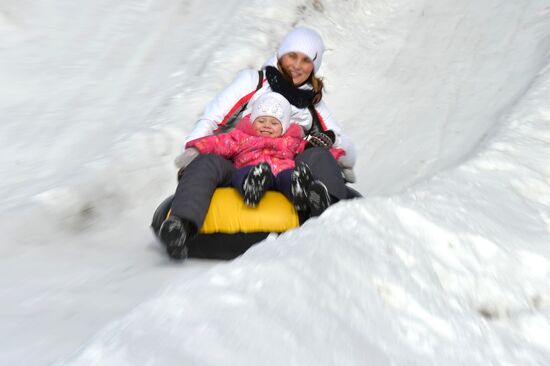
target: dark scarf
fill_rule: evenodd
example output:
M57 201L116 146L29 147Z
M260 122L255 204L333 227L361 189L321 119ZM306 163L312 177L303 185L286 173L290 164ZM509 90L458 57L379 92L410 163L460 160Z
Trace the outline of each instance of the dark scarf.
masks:
M315 92L312 90L307 90L299 89L286 79L278 69L272 66L266 66L266 75L268 83L273 91L283 95L291 104L298 108L306 108L311 105L315 96Z

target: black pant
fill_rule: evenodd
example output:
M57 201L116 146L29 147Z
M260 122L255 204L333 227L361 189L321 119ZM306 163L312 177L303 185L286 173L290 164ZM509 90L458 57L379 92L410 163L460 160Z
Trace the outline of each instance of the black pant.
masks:
M203 223L210 204L211 199L216 187L226 187L231 185L231 179L235 168L232 162L218 155L208 154L200 154L183 170L174 197L171 214L187 220L194 224L197 229L201 227Z
M185 219L194 224L196 228L201 228L210 204L211 199L216 187L226 187L231 186L233 173L236 169L230 161L218 155L208 154L200 154L183 171L172 204L172 214ZM315 179L321 180L326 186L331 196L337 201L347 197L346 187L339 168L335 160L328 150L323 148L311 148L297 155L295 160L304 162L309 166Z

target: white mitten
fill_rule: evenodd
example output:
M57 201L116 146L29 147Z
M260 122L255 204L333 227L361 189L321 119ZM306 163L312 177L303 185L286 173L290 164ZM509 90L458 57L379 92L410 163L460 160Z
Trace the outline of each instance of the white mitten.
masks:
M192 147L186 149L179 155L175 158L174 163L177 168L180 169L184 168L192 162L200 153L196 148Z
M343 176L346 182L349 183L355 183L356 181L356 177L354 172L353 169L349 168L343 168L342 171Z

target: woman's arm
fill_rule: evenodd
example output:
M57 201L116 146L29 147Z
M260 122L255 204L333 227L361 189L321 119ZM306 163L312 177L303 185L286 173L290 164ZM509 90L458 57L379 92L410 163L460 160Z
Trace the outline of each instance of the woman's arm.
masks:
M202 137L211 135L225 122L225 118L232 113L235 107L240 107L248 95L255 92L258 84L258 71L253 69L246 69L239 72L233 81L217 94L213 100L209 102L186 140L186 142Z

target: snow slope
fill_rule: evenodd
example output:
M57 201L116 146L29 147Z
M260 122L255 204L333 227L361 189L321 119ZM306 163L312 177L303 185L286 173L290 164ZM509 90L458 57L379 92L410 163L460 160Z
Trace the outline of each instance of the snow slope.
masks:
M183 364L486 365L546 365L550 363L550 170L550 64L550 5L545 1L404 1L400 0L344 1L163 1L75 2L60 0L36 2L6 0L0 6L0 105L3 119L0 129L0 226L4 239L0 245L0 364L20 364ZM259 67L293 24L314 25L323 35L329 48L321 71L328 85L327 100L347 131L352 131L360 152L357 187L368 198L339 204L301 228L260 244L235 261L224 263L192 260L179 265L168 261L146 228L155 205L176 187L171 162L202 106L242 67Z

